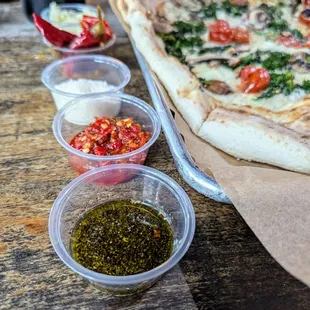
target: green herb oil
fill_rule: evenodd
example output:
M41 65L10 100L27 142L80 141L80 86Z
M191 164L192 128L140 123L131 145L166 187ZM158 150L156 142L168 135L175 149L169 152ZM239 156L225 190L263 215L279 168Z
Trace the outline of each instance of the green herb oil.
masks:
M79 222L73 230L71 242L71 250L74 260L85 267L91 270L109 275L118 276L132 275L150 270L162 264L171 256L173 245L173 234L169 224L158 211L146 205L130 201L123 200L109 202L98 206L90 210Z

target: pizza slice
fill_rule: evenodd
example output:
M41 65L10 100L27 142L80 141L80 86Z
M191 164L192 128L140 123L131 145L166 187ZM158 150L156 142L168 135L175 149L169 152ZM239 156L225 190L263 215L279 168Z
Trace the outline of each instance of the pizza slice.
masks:
M200 0L118 0L118 7L131 29L131 34L138 48L142 53L167 90L173 102L194 133L218 148L236 157L270 164L299 172L310 173L310 33L308 19L309 2L280 1L228 0L215 2Z

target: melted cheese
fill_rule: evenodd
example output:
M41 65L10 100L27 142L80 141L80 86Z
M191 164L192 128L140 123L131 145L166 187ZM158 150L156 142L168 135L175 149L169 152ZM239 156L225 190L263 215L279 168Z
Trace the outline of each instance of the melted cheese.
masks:
M171 2L167 2L164 7L164 14L167 20L173 23L180 20L183 21L190 21L191 19L190 15L190 11L184 7L178 6Z
M217 19L224 20L229 23L230 27L243 27L247 26L247 21L246 21L240 16L235 16L237 17L232 16L226 12L221 10L217 10L216 14L217 18Z
M297 91L293 92L290 96L286 96L282 94L277 95L273 97L267 99L255 100L258 95L252 94L235 93L223 96L210 93L210 96L216 99L221 102L223 106L228 106L232 104L239 106L248 106L256 108L263 108L275 112L279 112L289 110L301 104L299 100L303 98L305 93L301 90L302 91Z
M195 65L192 70L192 71L198 78L202 78L208 80L217 80L222 81L228 84L232 89L237 90L237 86L238 82L236 75L236 73L232 70L228 68L222 66L218 67L211 67L206 63L202 63Z
M261 50L262 51L266 51L281 52L291 54L295 54L296 52L301 53L299 52L304 52L308 53L309 52L309 48L303 48L299 49L293 48L289 48L282 45L275 41L267 40L264 36L258 35L253 33L252 36L251 43L252 41L251 47L251 51Z
M238 86L240 84L240 80L234 71L228 68L222 66L218 67L210 67L205 63L200 63L193 67L192 71L198 78L202 78L208 80L217 80L222 81L229 85L234 92L233 94L225 95L219 95L209 92L210 96L216 99L224 105L229 105L234 104L241 106L261 107L274 112L278 112L288 110L301 104L299 101L306 95L305 90L297 89L288 96L281 94L266 99L256 100L258 94L245 94L241 92ZM309 79L310 75L294 72L295 79L295 83L302 84L302 81ZM258 64L257 67L261 67Z

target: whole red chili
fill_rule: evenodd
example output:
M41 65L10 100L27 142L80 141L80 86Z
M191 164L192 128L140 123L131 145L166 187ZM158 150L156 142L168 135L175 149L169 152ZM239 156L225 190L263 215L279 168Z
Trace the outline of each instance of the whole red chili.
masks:
M86 30L82 32L79 37L76 37L70 45L69 48L72 49L86 48L88 47L99 46L102 41L102 39L94 37L94 36L90 31Z
M76 49L83 48L100 45L100 43L104 43L113 37L113 32L109 26L102 18L102 11L100 7L101 6L97 6L98 13L98 17L84 16L83 17L81 22L81 26L83 30L80 36L73 41L70 46L71 49Z
M88 16L84 15L81 22L81 26L83 30L91 30L99 21L97 17ZM104 40L107 41L111 39L113 35L113 32L108 24L105 20L102 20L102 21L104 28Z
M45 37L47 41L56 46L62 47L67 46L77 37L75 35L65 31L59 29L55 27L46 21L36 14L34 12L33 17L34 23L39 32Z

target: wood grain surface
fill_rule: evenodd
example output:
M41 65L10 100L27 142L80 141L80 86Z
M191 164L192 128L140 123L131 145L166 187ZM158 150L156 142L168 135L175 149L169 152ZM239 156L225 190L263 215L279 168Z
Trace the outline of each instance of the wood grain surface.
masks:
M18 2L0 3L0 153L0 309L223 309L310 309L310 290L284 271L265 250L233 207L215 202L197 193L182 180L176 169L163 134L151 149L146 164L167 174L177 181L187 192L195 208L197 226L194 240L188 252L179 264L151 289L143 294L122 298L104 295L66 267L57 257L50 243L47 228L48 215L53 202L64 186L77 176L68 163L66 153L54 139L51 126L56 111L50 92L40 82L41 70L54 59L50 52L42 43L33 26L25 20ZM119 37L116 45L109 54L125 62L131 69L132 79L126 91L151 103L147 89L128 40L111 14L105 10Z

